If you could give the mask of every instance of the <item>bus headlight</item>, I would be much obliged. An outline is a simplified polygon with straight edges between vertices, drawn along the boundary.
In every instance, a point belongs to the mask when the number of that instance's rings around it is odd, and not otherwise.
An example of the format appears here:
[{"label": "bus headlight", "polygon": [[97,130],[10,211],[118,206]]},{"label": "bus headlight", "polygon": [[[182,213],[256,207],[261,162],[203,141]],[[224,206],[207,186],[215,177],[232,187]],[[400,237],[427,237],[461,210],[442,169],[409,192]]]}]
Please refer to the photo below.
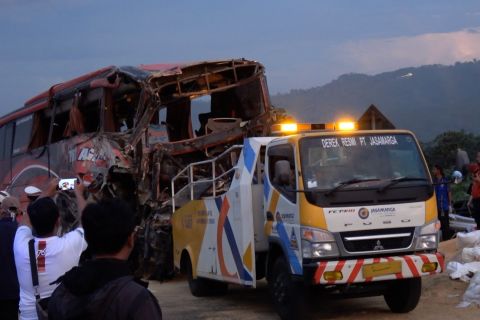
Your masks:
[{"label": "bus headlight", "polygon": [[339,255],[339,251],[333,236],[330,232],[323,230],[306,227],[301,227],[302,239],[302,254],[304,258],[317,258],[337,256]]}]

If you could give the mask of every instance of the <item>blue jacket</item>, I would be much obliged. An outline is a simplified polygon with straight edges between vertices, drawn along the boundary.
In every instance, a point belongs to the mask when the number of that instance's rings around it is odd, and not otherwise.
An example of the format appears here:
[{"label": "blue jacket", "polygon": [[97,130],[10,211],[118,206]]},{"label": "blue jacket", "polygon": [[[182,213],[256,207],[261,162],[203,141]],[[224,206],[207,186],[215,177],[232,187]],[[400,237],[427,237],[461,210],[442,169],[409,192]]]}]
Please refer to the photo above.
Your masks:
[{"label": "blue jacket", "polygon": [[448,181],[445,177],[440,179],[435,179],[435,191],[437,199],[437,206],[438,210],[441,210],[445,212],[448,212],[450,203],[449,202],[449,190]]}]

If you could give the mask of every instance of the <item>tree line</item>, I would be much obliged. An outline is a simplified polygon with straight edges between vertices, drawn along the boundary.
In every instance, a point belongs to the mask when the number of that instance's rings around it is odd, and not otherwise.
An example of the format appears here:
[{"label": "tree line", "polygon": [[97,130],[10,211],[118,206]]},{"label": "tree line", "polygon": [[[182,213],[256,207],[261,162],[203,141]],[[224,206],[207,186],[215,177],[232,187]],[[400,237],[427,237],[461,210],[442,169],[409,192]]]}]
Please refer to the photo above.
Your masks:
[{"label": "tree line", "polygon": [[460,131],[450,131],[444,132],[438,135],[429,143],[421,143],[423,151],[427,161],[430,166],[437,164],[448,170],[454,169],[456,161],[457,149],[459,148],[465,150],[467,153],[471,162],[475,161],[476,153],[480,151],[480,135],[476,135],[472,133],[468,133],[462,130]]}]

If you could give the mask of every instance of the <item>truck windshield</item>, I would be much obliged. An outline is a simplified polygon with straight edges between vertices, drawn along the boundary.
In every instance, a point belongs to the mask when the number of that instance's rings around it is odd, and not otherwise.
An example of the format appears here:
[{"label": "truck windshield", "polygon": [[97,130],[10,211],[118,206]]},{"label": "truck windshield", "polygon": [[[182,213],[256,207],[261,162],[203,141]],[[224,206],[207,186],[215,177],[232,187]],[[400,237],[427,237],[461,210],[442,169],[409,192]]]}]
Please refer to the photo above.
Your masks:
[{"label": "truck windshield", "polygon": [[[328,190],[348,189],[381,188],[392,181],[396,181],[395,185],[420,184],[429,181],[424,163],[414,138],[408,134],[354,134],[348,135],[305,137],[300,142],[301,163],[305,190]],[[409,177],[409,179],[402,179],[402,177]]]}]

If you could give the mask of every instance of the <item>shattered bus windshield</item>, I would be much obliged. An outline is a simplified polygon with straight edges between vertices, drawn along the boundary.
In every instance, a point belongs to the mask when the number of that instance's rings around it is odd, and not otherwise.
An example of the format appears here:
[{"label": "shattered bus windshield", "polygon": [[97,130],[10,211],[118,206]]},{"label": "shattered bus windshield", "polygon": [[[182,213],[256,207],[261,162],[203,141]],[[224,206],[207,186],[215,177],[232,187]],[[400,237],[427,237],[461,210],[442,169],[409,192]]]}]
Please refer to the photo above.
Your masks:
[{"label": "shattered bus windshield", "polygon": [[363,135],[321,136],[303,138],[301,142],[302,168],[305,189],[318,190],[331,190],[345,184],[345,189],[356,187],[356,188],[377,187],[391,180],[402,179],[411,183],[426,182],[428,178],[417,144],[410,134],[393,134],[377,135],[365,134]]}]

